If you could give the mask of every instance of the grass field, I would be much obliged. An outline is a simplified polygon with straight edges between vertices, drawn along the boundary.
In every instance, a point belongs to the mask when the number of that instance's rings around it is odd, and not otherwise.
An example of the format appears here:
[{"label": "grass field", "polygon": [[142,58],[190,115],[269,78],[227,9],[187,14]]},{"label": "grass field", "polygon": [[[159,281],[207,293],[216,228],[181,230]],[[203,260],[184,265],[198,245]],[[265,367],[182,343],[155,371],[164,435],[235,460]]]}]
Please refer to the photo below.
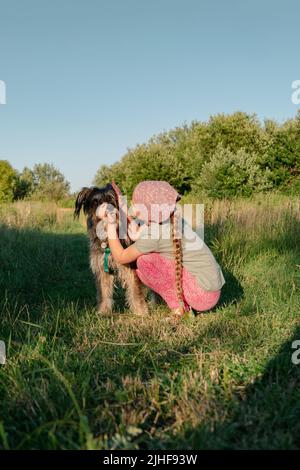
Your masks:
[{"label": "grass field", "polygon": [[140,318],[124,309],[122,291],[116,293],[116,314],[111,318],[102,318],[96,313],[94,283],[88,264],[88,246],[83,223],[73,222],[69,213],[58,219],[54,205],[34,205],[26,203],[0,207],[0,339],[7,343],[7,364],[0,367],[0,448],[15,449],[208,449],[262,449],[300,448],[300,367],[291,363],[292,339],[300,339],[299,311],[300,297],[300,201],[274,195],[258,197],[251,201],[221,202],[207,204],[205,239],[212,249],[223,269],[226,280],[220,304],[214,311],[184,320],[176,329],[166,322],[167,309],[162,305],[155,308],[148,317]]}]

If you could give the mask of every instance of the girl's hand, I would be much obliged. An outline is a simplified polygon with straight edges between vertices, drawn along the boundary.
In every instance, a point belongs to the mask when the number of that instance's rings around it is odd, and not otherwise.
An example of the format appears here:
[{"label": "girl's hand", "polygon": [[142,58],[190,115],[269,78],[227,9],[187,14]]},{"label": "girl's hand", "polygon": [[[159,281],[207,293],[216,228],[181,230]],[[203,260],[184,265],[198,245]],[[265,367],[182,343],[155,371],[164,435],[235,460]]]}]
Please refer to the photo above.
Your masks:
[{"label": "girl's hand", "polygon": [[98,207],[96,211],[96,216],[100,219],[104,219],[106,216],[107,203],[103,203],[99,206]]},{"label": "girl's hand", "polygon": [[96,216],[100,219],[107,219],[108,224],[116,224],[117,222],[117,209],[112,205],[108,203],[103,203],[97,208],[96,212]]},{"label": "girl's hand", "polygon": [[138,240],[140,237],[142,233],[147,227],[146,223],[140,226],[139,225],[135,220],[132,220],[128,227],[128,234],[131,240],[134,241]]}]

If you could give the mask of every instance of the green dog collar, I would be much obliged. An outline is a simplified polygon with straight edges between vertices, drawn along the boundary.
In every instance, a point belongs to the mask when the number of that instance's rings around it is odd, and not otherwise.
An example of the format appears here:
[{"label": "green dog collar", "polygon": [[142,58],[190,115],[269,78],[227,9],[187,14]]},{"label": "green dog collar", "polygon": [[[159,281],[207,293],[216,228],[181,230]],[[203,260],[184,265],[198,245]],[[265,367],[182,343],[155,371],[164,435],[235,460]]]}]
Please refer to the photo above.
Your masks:
[{"label": "green dog collar", "polygon": [[107,273],[109,273],[109,266],[108,262],[109,256],[111,252],[110,248],[106,247],[108,248],[105,248],[104,253],[104,271]]}]

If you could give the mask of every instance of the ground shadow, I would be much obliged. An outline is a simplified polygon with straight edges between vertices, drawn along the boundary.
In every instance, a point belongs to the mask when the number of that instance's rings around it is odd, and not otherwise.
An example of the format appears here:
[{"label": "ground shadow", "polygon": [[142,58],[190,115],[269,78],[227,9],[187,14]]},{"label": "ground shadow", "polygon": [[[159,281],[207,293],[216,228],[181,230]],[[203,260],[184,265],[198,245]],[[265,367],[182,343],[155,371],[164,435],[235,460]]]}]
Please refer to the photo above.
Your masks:
[{"label": "ground shadow", "polygon": [[[247,449],[299,449],[300,445],[300,365],[293,364],[292,355],[296,351],[292,347],[293,342],[300,339],[300,327],[298,327],[290,339],[284,343],[274,358],[269,361],[262,376],[253,383],[247,387],[243,396],[237,395],[230,401],[229,416],[223,423],[218,423],[213,431],[206,425],[202,426],[195,430],[187,431],[183,440],[190,448]],[[175,445],[176,447],[182,445],[182,437]],[[300,358],[300,353],[296,356]]]},{"label": "ground shadow", "polygon": [[241,284],[238,279],[234,276],[232,272],[223,269],[222,271],[225,279],[225,283],[223,287],[222,287],[220,300],[216,308],[228,306],[230,304],[236,303],[243,298],[244,294],[244,290]]},{"label": "ground shadow", "polygon": [[0,269],[0,288],[2,300],[19,302],[30,307],[38,307],[47,300],[55,303],[60,300],[65,303],[74,302],[93,304],[95,300],[95,294],[92,277],[88,263],[88,244],[84,234],[60,234],[31,229],[14,229],[1,225],[0,230],[1,240],[0,253],[1,264]]},{"label": "ground shadow", "polygon": [[[211,248],[215,257],[221,268],[225,279],[225,283],[221,291],[221,296],[219,301],[217,305],[213,310],[215,312],[216,308],[228,306],[230,304],[236,303],[243,298],[244,294],[244,290],[240,282],[233,272],[224,267],[217,253],[214,252],[213,248]],[[214,239],[218,238],[220,234],[220,227],[218,223],[213,224],[207,224],[205,227],[205,242],[210,248],[210,246]]]},{"label": "ground shadow", "polygon": [[[86,306],[90,308],[96,307],[96,289],[94,279],[89,266],[89,249],[87,236],[83,233],[56,233],[49,231],[43,231],[35,229],[16,229],[0,225],[0,308],[5,306],[26,305],[30,312],[38,311],[45,303],[61,307],[70,304],[75,304],[80,307]],[[115,301],[115,307],[117,311],[123,311],[125,303],[124,292],[118,283],[114,293]]]}]

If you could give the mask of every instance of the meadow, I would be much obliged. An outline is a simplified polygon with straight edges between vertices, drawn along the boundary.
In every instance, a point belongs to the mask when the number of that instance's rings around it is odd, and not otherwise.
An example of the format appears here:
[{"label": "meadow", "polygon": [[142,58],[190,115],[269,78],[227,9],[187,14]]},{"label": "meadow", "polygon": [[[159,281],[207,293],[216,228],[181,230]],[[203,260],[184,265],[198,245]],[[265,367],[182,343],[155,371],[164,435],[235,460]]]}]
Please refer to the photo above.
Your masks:
[{"label": "meadow", "polygon": [[184,319],[176,328],[166,320],[168,312],[163,303],[151,308],[149,316],[141,318],[124,308],[124,298],[121,289],[116,290],[115,312],[112,317],[101,317],[96,313],[95,288],[88,262],[88,244],[83,220],[74,223],[71,212],[59,212],[54,204],[21,202],[0,206],[0,339],[5,341],[7,349],[7,363],[0,367],[0,449],[294,449],[300,447],[300,367],[291,362],[293,340],[300,339],[299,309],[300,297],[300,199],[275,194],[261,195],[249,199],[213,202],[208,200],[205,207],[205,240],[221,264],[226,280],[220,303],[213,311]]}]

